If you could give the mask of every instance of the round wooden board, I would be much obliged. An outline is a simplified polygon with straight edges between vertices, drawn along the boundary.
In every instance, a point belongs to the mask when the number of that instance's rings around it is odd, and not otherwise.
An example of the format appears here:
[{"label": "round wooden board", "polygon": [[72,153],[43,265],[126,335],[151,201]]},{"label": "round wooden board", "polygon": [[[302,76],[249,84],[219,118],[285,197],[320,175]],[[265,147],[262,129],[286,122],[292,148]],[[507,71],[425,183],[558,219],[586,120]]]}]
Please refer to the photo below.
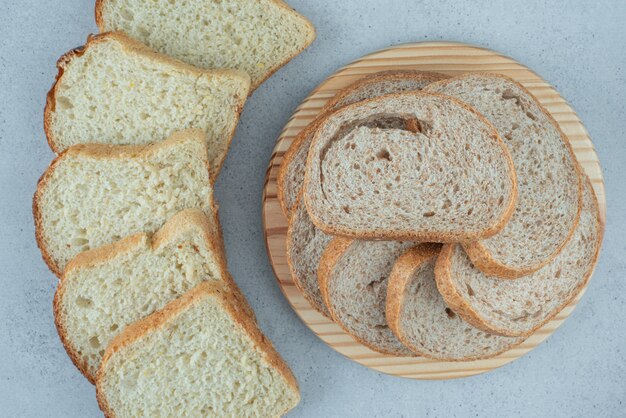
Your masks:
[{"label": "round wooden board", "polygon": [[284,154],[299,131],[315,118],[325,103],[341,89],[369,74],[380,71],[408,69],[440,72],[451,75],[480,71],[500,73],[513,78],[527,87],[553,116],[569,139],[578,159],[591,179],[604,217],[606,209],[605,190],[600,165],[592,143],[584,126],[574,111],[555,89],[529,69],[510,58],[489,50],[464,44],[447,42],[427,42],[401,45],[371,54],[341,69],[327,79],[299,106],[278,140],[268,168],[263,200],[263,219],[267,247],[270,260],[282,291],[304,323],[326,343],[345,356],[363,365],[388,374],[417,379],[446,379],[464,377],[482,373],[509,363],[533,349],[557,329],[572,312],[583,292],[556,317],[519,346],[494,358],[469,362],[447,362],[421,358],[388,356],[373,351],[357,342],[337,325],[314,310],[293,284],[286,258],[285,240],[288,225],[277,198],[276,185],[277,173]]}]

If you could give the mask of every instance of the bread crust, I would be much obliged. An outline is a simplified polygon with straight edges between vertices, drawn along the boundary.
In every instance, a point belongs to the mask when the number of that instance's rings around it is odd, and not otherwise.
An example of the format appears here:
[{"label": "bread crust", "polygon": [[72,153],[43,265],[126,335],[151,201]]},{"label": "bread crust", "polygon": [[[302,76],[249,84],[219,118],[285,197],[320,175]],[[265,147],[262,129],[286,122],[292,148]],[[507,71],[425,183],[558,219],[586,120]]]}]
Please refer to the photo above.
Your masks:
[{"label": "bread crust", "polygon": [[356,240],[349,239],[344,237],[336,237],[326,247],[322,256],[318,269],[318,283],[325,303],[331,315],[331,319],[356,341],[372,350],[386,355],[403,356],[403,354],[390,350],[385,350],[375,346],[356,335],[344,325],[333,306],[331,301],[329,285],[334,268],[343,255]]},{"label": "bread crust", "polygon": [[[43,220],[40,204],[40,200],[48,185],[58,165],[68,158],[76,156],[84,156],[95,159],[125,159],[144,158],[175,143],[185,141],[190,137],[204,145],[204,135],[200,129],[189,129],[176,132],[166,140],[146,145],[118,145],[96,144],[80,144],[70,147],[55,158],[39,179],[33,199],[32,209],[35,227],[35,237],[43,259],[49,268],[57,277],[61,277],[62,271],[53,258],[47,247],[44,235]],[[207,158],[205,155],[206,165],[209,176],[211,172]],[[212,196],[210,206],[215,210],[215,204]]]},{"label": "bread crust", "polygon": [[[294,240],[293,233],[293,224],[295,220],[294,217],[290,218],[286,241],[286,247],[287,261],[293,282],[299,291],[315,310],[326,317],[330,318],[326,305],[322,306],[317,302],[313,296],[308,293],[302,283],[302,281],[298,275],[293,264],[292,256],[290,256],[291,252],[292,244]],[[301,192],[294,207],[294,212],[302,202],[302,192]]]},{"label": "bread crust", "polygon": [[386,303],[386,315],[388,324],[394,333],[401,342],[412,351],[419,356],[441,361],[460,362],[472,361],[495,357],[521,344],[527,338],[520,338],[508,346],[496,352],[485,355],[468,356],[463,358],[459,358],[439,356],[435,356],[416,345],[403,333],[400,323],[401,311],[405,301],[406,289],[415,271],[420,268],[423,264],[438,256],[441,249],[441,245],[429,244],[421,244],[417,246],[409,249],[402,255],[398,259],[394,265],[392,272],[388,280],[388,287]]},{"label": "bread crust", "polygon": [[238,301],[227,287],[218,282],[203,282],[186,294],[170,303],[161,310],[154,313],[149,316],[126,327],[123,332],[114,338],[106,349],[101,365],[96,378],[96,396],[100,407],[106,417],[112,418],[116,416],[108,403],[106,396],[102,387],[102,383],[107,374],[106,366],[111,357],[121,350],[130,345],[145,335],[167,325],[169,319],[175,317],[194,304],[208,297],[215,297],[224,309],[241,329],[250,337],[256,349],[269,364],[280,373],[299,398],[300,393],[296,379],[287,365],[271,343],[261,332],[253,319],[237,308]]},{"label": "bread crust", "polygon": [[94,267],[105,264],[122,254],[130,253],[146,248],[153,252],[166,245],[177,240],[182,236],[193,230],[199,231],[199,235],[204,241],[209,252],[214,255],[219,271],[219,277],[240,301],[244,310],[256,321],[254,313],[243,296],[240,290],[228,272],[223,244],[222,232],[219,223],[216,207],[211,220],[200,209],[190,209],[184,210],[175,215],[166,222],[161,229],[151,236],[146,233],[138,233],[122,239],[114,243],[80,253],[68,263],[62,275],[53,300],[53,311],[55,324],[62,343],[68,355],[79,370],[91,383],[95,385],[95,376],[91,374],[85,362],[81,361],[78,351],[72,344],[68,337],[64,319],[61,313],[61,305],[66,289],[65,285],[67,276],[74,271]]},{"label": "bread crust", "polygon": [[372,84],[392,80],[404,80],[408,79],[421,80],[428,80],[432,82],[443,79],[448,78],[448,76],[440,73],[420,71],[402,70],[393,70],[374,73],[360,79],[343,89],[327,102],[320,111],[318,116],[303,129],[299,132],[282,158],[277,177],[277,196],[285,217],[289,220],[293,208],[288,205],[287,200],[287,196],[286,183],[289,172],[289,168],[300,148],[306,140],[308,136],[318,128],[321,121],[328,115],[338,109],[336,104],[353,92]]},{"label": "bread crust", "polygon": [[354,92],[376,83],[395,80],[408,80],[423,81],[427,83],[431,83],[450,78],[447,75],[435,72],[414,70],[390,70],[386,71],[382,71],[370,74],[356,81],[340,91],[326,103],[320,112],[320,114],[333,111],[338,109],[337,104]]},{"label": "bread crust", "polygon": [[[229,69],[207,70],[202,70],[190,65],[154,51],[142,43],[131,38],[122,32],[107,32],[88,36],[86,44],[70,51],[63,55],[57,62],[58,72],[52,87],[47,95],[44,111],[44,131],[49,145],[53,152],[59,154],[63,151],[58,144],[58,140],[54,135],[52,127],[52,119],[55,111],[56,93],[63,80],[65,70],[73,60],[85,54],[87,50],[95,45],[112,40],[118,43],[124,50],[147,58],[176,70],[197,76],[225,76],[235,78],[239,78],[246,91],[250,92],[250,78],[248,74],[242,71]],[[234,126],[227,138],[226,150],[228,150],[235,134],[238,121],[247,97],[237,98],[238,102],[235,112],[236,116]],[[211,168],[211,176],[214,182],[225,160],[226,153],[215,167]]]},{"label": "bread crust", "polygon": [[[302,47],[297,50],[294,54],[288,57],[268,72],[256,83],[250,85],[248,96],[251,96],[256,89],[276,72],[301,53],[313,43],[317,36],[315,27],[307,18],[299,13],[282,0],[269,0],[269,1],[287,12],[287,13],[297,17],[308,30],[308,35],[306,41]],[[100,32],[107,32],[106,24],[104,20],[104,13],[103,9],[105,5],[106,0],[96,0],[95,7],[95,20]]]},{"label": "bread crust", "polygon": [[[487,228],[480,232],[470,234],[462,231],[455,233],[429,233],[410,231],[395,232],[385,231],[366,231],[352,230],[340,226],[324,223],[311,209],[315,203],[313,199],[306,191],[312,181],[309,171],[305,172],[304,187],[304,199],[311,219],[318,228],[327,234],[362,240],[391,240],[425,242],[452,243],[462,241],[472,241],[492,236],[502,230],[513,214],[518,196],[518,188],[517,179],[511,155],[506,145],[493,125],[481,114],[465,103],[445,95],[429,93],[419,91],[396,94],[384,95],[385,99],[390,100],[408,95],[421,96],[433,96],[443,98],[450,101],[472,113],[486,125],[490,130],[495,143],[500,149],[508,167],[508,180],[511,186],[511,192],[507,205],[500,218]],[[359,102],[342,108],[336,112],[326,116],[319,126],[321,126],[331,117],[340,112],[349,112],[359,107],[381,99],[380,97]],[[318,129],[311,146],[322,140]],[[313,164],[314,155],[309,153],[307,160],[307,167]]]},{"label": "bread crust", "polygon": [[592,275],[598,260],[604,235],[605,224],[601,216],[596,195],[589,179],[585,174],[585,179],[591,191],[595,208],[595,217],[597,224],[596,250],[590,261],[589,266],[583,278],[569,297],[547,317],[527,332],[521,333],[499,327],[490,323],[477,312],[457,291],[453,283],[450,271],[454,246],[459,244],[445,245],[437,259],[435,270],[435,275],[438,288],[448,306],[464,320],[475,327],[487,332],[507,336],[529,336],[539,329],[551,320],[574,300],[587,285]]},{"label": "bread crust", "polygon": [[574,164],[578,178],[578,210],[575,215],[575,219],[566,238],[556,250],[552,253],[550,257],[544,260],[526,268],[513,268],[504,264],[495,258],[490,252],[479,240],[462,242],[463,248],[477,268],[487,275],[494,276],[505,279],[513,279],[525,276],[538,270],[550,263],[563,249],[572,237],[580,219],[583,203],[583,182],[582,177],[584,173],[578,162],[569,140],[562,130],[559,125],[550,112],[545,109],[537,98],[525,87],[520,83],[510,77],[500,74],[485,72],[474,72],[435,82],[433,85],[444,85],[473,76],[479,76],[492,77],[504,79],[515,85],[532,99],[537,105],[540,110],[557,130]]},{"label": "bread crust", "polygon": [[296,155],[307,139],[309,135],[317,129],[319,125],[320,118],[324,116],[324,114],[311,122],[303,129],[297,135],[288,149],[283,156],[281,162],[277,177],[277,197],[284,215],[288,219],[290,219],[293,211],[293,206],[290,207],[287,201],[287,195],[286,184],[289,172],[289,167],[293,162]]}]

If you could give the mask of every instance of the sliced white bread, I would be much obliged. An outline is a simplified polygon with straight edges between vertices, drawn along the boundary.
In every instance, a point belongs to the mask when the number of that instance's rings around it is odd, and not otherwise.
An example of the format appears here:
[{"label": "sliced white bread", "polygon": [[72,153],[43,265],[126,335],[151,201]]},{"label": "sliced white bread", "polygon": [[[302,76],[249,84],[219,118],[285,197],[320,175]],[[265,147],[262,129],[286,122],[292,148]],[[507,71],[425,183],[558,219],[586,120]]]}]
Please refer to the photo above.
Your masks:
[{"label": "sliced white bread", "polygon": [[396,258],[415,243],[392,241],[358,241],[339,237],[332,240],[323,253],[318,270],[319,286],[325,303],[333,320],[357,341],[375,351],[392,355],[409,356],[413,353],[401,343],[388,326],[385,313],[388,278]]},{"label": "sliced white bread", "polygon": [[33,209],[37,241],[44,259],[52,271],[59,276],[68,262],[80,252],[115,242],[122,238],[139,232],[154,233],[171,217],[182,210],[194,208],[202,210],[210,217],[215,213],[204,132],[198,130],[189,130],[176,133],[166,140],[149,146],[118,146],[91,144],[73,146],[54,160],[39,181],[33,202]]},{"label": "sliced white bread", "polygon": [[277,180],[277,194],[283,212],[288,219],[291,215],[291,211],[302,188],[307,155],[311,142],[319,124],[324,118],[326,113],[347,105],[388,94],[420,90],[430,83],[446,78],[444,74],[416,71],[388,71],[374,74],[361,79],[342,90],[325,105],[319,116],[297,135],[282,159]]},{"label": "sliced white bread", "polygon": [[550,320],[576,297],[588,282],[598,258],[603,235],[604,226],[601,220],[597,201],[589,179],[585,176],[583,195],[583,208],[578,225],[572,237],[557,257],[547,265],[534,273],[515,280],[487,276],[475,267],[460,245],[449,245],[444,247],[437,261],[436,271],[437,285],[447,304],[467,322],[488,332],[511,336],[528,335]]},{"label": "sliced white bread", "polygon": [[437,288],[434,271],[436,259],[442,247],[434,244],[422,244],[408,250],[398,258],[389,277],[386,304],[386,316],[389,326],[402,343],[417,355],[444,361],[467,361],[490,358],[510,349],[523,341],[524,337],[507,337],[486,333],[470,325],[453,312],[445,303]]},{"label": "sliced white bread", "polygon": [[326,316],[330,316],[320,291],[317,272],[323,252],[333,237],[324,233],[315,227],[309,217],[301,196],[296,203],[293,215],[290,220],[287,235],[286,245],[287,249],[287,259],[293,281],[307,301],[319,312]]},{"label": "sliced white bread", "polygon": [[129,326],[113,340],[106,350],[97,378],[96,389],[99,404],[106,417],[171,417],[178,416],[279,417],[296,406],[301,396],[294,376],[270,342],[260,331],[253,320],[238,308],[238,300],[220,283],[204,282],[184,296],[170,303],[163,309]]},{"label": "sliced white bread", "polygon": [[[517,196],[516,178],[510,154],[494,128],[476,111],[455,99],[439,95],[412,92],[385,96],[347,106],[331,114],[322,122],[315,135],[308,154],[303,188],[305,204],[314,224],[327,234],[363,239],[386,239],[440,242],[454,242],[479,239],[493,235],[502,229],[512,214]],[[379,120],[403,120],[407,123],[403,129],[378,127]]]},{"label": "sliced white bread", "polygon": [[[189,291],[205,280],[223,281],[238,296],[240,292],[227,271],[217,214],[210,220],[201,210],[191,209],[181,212],[167,221],[163,227],[152,236],[145,233],[136,234],[109,245],[81,253],[68,263],[55,294],[54,305],[55,324],[66,351],[79,370],[93,383],[105,349],[113,338],[128,325],[162,308],[168,303]],[[242,302],[248,310],[244,297],[240,296]]]},{"label": "sliced white bread", "polygon": [[230,68],[244,71],[251,75],[253,89],[257,88],[261,83],[311,44],[315,38],[315,29],[309,21],[280,0],[247,0],[187,1],[155,0],[148,2],[141,0],[96,0],[96,21],[101,31],[123,31],[158,51],[200,68]]},{"label": "sliced white bread", "polygon": [[205,132],[213,177],[219,172],[227,152],[250,87],[249,77],[245,73],[232,70],[204,71],[154,52],[144,45],[119,32],[97,35],[89,38],[87,44],[64,55],[57,64],[59,71],[56,81],[48,95],[44,119],[45,131],[51,148],[58,153],[73,145],[84,143],[98,143],[124,145],[139,145],[164,140],[177,130],[197,128]]},{"label": "sliced white bread", "polygon": [[452,96],[466,102],[484,115],[496,128],[511,152],[518,180],[519,197],[515,212],[502,231],[491,237],[473,242],[463,243],[464,249],[477,267],[487,274],[508,278],[521,277],[537,270],[551,261],[562,249],[571,236],[577,223],[582,202],[580,176],[576,160],[568,141],[553,118],[523,86],[508,77],[494,74],[467,74],[458,77],[431,84],[424,90]]}]

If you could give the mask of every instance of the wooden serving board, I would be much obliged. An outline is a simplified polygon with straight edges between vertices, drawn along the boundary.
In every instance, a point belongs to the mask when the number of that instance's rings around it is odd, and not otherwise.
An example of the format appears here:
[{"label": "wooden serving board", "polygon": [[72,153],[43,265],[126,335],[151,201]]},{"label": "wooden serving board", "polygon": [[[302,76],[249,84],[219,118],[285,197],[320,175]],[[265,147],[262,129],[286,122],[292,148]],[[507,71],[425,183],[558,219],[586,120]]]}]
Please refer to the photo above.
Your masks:
[{"label": "wooden serving board", "polygon": [[426,42],[401,45],[370,54],[341,69],[324,81],[296,110],[278,140],[268,168],[263,199],[263,218],[268,254],[280,287],[294,309],[307,326],[326,343],[345,356],[363,365],[388,374],[417,379],[446,379],[464,377],[482,373],[509,363],[533,349],[555,331],[572,312],[583,293],[552,320],[523,343],[511,350],[491,359],[468,362],[448,362],[421,358],[388,356],[373,351],[357,342],[337,325],[314,310],[300,293],[292,281],[286,258],[286,246],[287,220],[284,216],[277,198],[276,183],[277,174],[284,154],[299,131],[315,118],[325,103],[341,89],[369,74],[380,71],[407,69],[442,72],[451,75],[467,72],[483,71],[499,73],[512,77],[527,87],[553,116],[569,139],[578,159],[591,179],[604,217],[606,209],[605,191],[601,169],[594,147],[584,126],[574,111],[555,89],[529,69],[510,58],[490,50],[460,43],[442,42]]}]

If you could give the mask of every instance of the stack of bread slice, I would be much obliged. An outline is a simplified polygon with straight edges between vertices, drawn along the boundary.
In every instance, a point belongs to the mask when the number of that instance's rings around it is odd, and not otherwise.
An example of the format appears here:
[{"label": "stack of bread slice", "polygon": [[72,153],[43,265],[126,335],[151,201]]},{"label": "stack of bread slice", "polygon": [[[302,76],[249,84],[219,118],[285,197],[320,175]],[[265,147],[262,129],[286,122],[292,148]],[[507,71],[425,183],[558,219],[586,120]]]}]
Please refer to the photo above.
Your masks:
[{"label": "stack of bread slice", "polygon": [[378,352],[401,356],[413,355],[451,361],[467,361],[492,357],[515,347],[562,310],[585,286],[598,259],[604,228],[592,185],[582,170],[567,140],[554,119],[522,85],[500,74],[470,73],[452,77],[413,70],[372,74],[336,94],[313,122],[299,133],[282,160],[278,178],[278,195],[284,214],[288,218],[287,255],[293,281],[314,308],[337,323],[357,341]]},{"label": "stack of bread slice", "polygon": [[45,262],[60,279],[54,302],[55,323],[68,355],[89,381],[96,384],[98,401],[106,416],[281,416],[296,406],[301,396],[293,374],[257,326],[255,315],[228,272],[213,189],[247,97],[260,83],[310,44],[316,35],[311,23],[279,0],[226,0],[218,2],[188,2],[121,0],[96,1],[96,20],[103,33],[89,37],[86,45],[68,52],[58,62],[58,76],[46,100],[44,126],[49,145],[58,155],[40,179],[33,201],[36,237]]}]

